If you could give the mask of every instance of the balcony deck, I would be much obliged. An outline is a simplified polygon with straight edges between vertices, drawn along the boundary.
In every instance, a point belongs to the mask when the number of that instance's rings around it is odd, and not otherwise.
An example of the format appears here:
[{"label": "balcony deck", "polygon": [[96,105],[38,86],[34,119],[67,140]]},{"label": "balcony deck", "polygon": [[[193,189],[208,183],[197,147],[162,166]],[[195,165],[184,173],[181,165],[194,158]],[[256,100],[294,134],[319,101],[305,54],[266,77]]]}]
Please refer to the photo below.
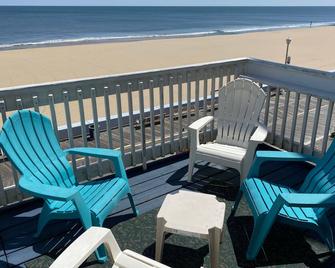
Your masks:
[{"label": "balcony deck", "polygon": [[[134,195],[134,201],[142,214],[136,218],[132,217],[128,200],[122,200],[117,210],[105,221],[105,226],[112,229],[122,248],[128,248],[153,258],[154,252],[155,215],[165,196],[170,193],[174,193],[180,189],[216,194],[218,198],[227,203],[226,219],[227,219],[239,185],[239,174],[231,169],[224,169],[205,163],[199,163],[194,182],[188,183],[185,177],[187,170],[187,153],[178,155],[148,164],[148,169],[145,173],[139,168],[134,168],[128,171],[129,179]],[[220,267],[237,267],[283,265],[284,267],[327,266],[335,265],[335,260],[331,257],[327,249],[314,234],[278,224],[272,230],[256,262],[246,262],[244,256],[252,230],[252,217],[247,205],[243,202],[234,220],[225,225],[224,241],[221,247]],[[25,205],[3,212],[0,223],[0,267],[46,267],[72,241],[84,230],[78,221],[62,221],[52,222],[48,225],[40,238],[33,237],[39,213],[41,209],[41,202],[34,201]],[[208,266],[208,248],[206,241],[172,235],[167,240],[164,255],[163,262],[173,267],[198,267],[202,265]],[[281,178],[285,182],[289,183],[291,177],[304,178],[307,172],[311,169],[311,165],[306,163],[285,163],[279,164],[270,163],[264,166],[262,177],[269,180],[277,180]],[[93,257],[87,262],[85,267],[110,267],[110,264],[102,265],[96,264]],[[259,149],[269,149],[263,146]]]}]

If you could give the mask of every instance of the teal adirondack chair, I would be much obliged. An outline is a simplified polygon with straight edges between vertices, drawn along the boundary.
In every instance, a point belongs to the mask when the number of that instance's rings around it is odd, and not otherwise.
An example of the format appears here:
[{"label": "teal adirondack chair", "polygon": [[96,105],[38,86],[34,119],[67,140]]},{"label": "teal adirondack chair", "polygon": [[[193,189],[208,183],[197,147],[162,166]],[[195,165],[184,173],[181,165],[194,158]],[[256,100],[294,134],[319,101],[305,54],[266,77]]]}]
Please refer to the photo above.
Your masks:
[{"label": "teal adirondack chair", "polygon": [[[6,120],[0,135],[0,145],[13,164],[21,174],[19,185],[21,190],[33,196],[43,198],[45,202],[40,215],[36,235],[40,234],[42,230],[49,221],[55,219],[71,219],[80,218],[85,229],[94,226],[102,226],[103,222],[123,197],[128,196],[134,215],[138,214],[134,204],[120,152],[114,150],[98,148],[74,148],[63,151],[57,140],[50,120],[39,113],[28,110],[22,110],[16,112]],[[66,158],[66,154],[75,154],[110,159],[115,167],[115,178],[92,181],[82,184],[78,184],[73,171]],[[106,261],[105,251],[102,245],[96,254],[99,261]]]},{"label": "teal adirondack chair", "polygon": [[[244,194],[254,216],[254,226],[252,236],[248,247],[246,256],[248,260],[254,260],[258,253],[275,220],[294,225],[301,228],[316,230],[332,252],[335,250],[334,243],[333,231],[327,216],[327,211],[331,208],[335,207],[335,140],[322,159],[316,159],[311,156],[303,155],[296,153],[272,151],[258,151],[252,167],[246,179],[242,185],[231,214],[233,217],[235,213],[242,196]],[[285,186],[264,181],[258,178],[260,169],[262,164],[268,161],[311,161],[317,164],[309,173],[300,187],[297,191]]]}]

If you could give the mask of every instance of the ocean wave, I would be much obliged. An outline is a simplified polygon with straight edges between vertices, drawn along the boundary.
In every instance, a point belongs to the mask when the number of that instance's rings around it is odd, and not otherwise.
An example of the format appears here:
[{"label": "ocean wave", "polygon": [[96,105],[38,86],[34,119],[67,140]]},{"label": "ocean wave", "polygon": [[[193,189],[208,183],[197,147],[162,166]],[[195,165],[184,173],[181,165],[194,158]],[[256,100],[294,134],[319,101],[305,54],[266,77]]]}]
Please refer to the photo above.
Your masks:
[{"label": "ocean wave", "polygon": [[[56,39],[41,41],[31,42],[27,42],[4,44],[0,44],[0,49],[10,49],[30,47],[51,46],[81,43],[95,43],[113,41],[133,41],[151,39],[177,38],[192,37],[208,36],[215,35],[224,35],[244,33],[252,32],[271,31],[285,29],[299,28],[303,28],[310,27],[310,23],[304,23],[302,24],[279,25],[277,26],[261,26],[249,27],[234,29],[217,29],[208,31],[190,32],[181,33],[161,34],[147,34],[139,35],[117,36],[108,36],[90,37],[72,38]],[[329,22],[315,23],[313,22],[312,27],[330,26],[335,26],[335,21],[333,22]]]}]

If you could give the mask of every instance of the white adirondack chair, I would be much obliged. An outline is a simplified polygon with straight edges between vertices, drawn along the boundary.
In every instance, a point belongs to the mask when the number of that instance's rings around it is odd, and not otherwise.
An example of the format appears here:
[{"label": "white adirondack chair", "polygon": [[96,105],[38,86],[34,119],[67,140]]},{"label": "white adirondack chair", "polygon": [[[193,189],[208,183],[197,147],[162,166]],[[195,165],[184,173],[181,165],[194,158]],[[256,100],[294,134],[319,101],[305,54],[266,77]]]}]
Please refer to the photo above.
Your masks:
[{"label": "white adirondack chair", "polygon": [[194,165],[197,160],[203,160],[227,167],[237,169],[240,173],[241,180],[246,176],[252,163],[257,145],[265,140],[267,135],[267,129],[259,123],[259,117],[266,96],[263,90],[257,85],[250,80],[239,78],[229,83],[219,91],[219,103],[217,121],[217,127],[218,131],[216,140],[204,144],[200,144],[199,139],[200,130],[213,120],[214,116],[206,116],[196,121],[189,126],[190,138],[190,151],[188,175],[188,179],[190,182],[192,178]]},{"label": "white adirondack chair", "polygon": [[101,227],[91,227],[73,242],[52,264],[49,268],[76,268],[80,266],[100,245],[104,244],[109,254],[113,257],[114,263],[113,268],[169,268],[169,267],[151,259],[130,250],[121,251],[115,237],[109,229]]}]

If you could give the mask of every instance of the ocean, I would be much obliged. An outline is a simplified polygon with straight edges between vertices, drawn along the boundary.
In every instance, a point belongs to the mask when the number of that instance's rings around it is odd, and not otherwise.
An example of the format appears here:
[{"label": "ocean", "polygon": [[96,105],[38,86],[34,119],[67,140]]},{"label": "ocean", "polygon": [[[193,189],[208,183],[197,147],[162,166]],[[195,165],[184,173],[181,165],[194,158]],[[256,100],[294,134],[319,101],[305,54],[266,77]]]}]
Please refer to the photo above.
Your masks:
[{"label": "ocean", "polygon": [[144,39],[200,36],[211,35],[236,34],[255,31],[265,31],[289,28],[309,27],[312,21],[312,27],[321,26],[335,26],[335,7],[28,7],[0,6],[0,49],[21,48],[34,46],[57,45],[77,43],[134,40]]}]

